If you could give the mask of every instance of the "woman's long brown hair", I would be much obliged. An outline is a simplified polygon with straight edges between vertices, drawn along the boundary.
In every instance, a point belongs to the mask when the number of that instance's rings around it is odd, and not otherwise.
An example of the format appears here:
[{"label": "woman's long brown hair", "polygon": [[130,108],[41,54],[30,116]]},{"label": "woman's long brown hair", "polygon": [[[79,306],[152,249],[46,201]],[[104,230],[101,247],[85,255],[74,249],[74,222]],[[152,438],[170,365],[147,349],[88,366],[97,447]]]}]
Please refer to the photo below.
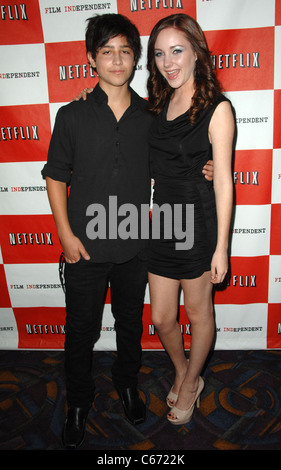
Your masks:
[{"label": "woman's long brown hair", "polygon": [[194,124],[199,113],[209,105],[213,103],[216,96],[221,90],[220,84],[214,72],[212,61],[204,33],[198,23],[191,17],[185,14],[174,14],[162,19],[156,24],[151,33],[148,44],[148,61],[147,66],[149,73],[147,84],[149,104],[149,108],[153,113],[158,114],[162,111],[168,96],[173,90],[158,70],[156,66],[154,49],[156,40],[159,32],[166,28],[171,27],[175,28],[184,33],[197,56],[196,67],[194,72],[195,82],[195,91],[192,100],[192,104],[189,111],[189,118],[191,123]]}]

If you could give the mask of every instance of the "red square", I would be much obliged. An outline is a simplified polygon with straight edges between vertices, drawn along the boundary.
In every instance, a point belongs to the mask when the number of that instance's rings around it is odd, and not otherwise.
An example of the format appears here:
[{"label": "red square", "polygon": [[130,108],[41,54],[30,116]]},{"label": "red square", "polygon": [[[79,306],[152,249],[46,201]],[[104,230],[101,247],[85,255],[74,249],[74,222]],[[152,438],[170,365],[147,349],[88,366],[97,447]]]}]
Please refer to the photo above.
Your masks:
[{"label": "red square", "polygon": [[20,264],[25,263],[58,263],[62,249],[57,234],[55,223],[52,215],[0,215],[0,222],[1,229],[0,234],[0,241],[4,263]]},{"label": "red square", "polygon": [[275,0],[275,25],[281,25],[281,0]]},{"label": "red square", "polygon": [[276,148],[281,148],[281,128],[280,124],[281,106],[281,90],[275,90],[274,93],[274,126],[273,147]]},{"label": "red square", "polygon": [[235,152],[234,165],[234,178],[235,200],[235,205],[262,204],[270,204],[271,200],[272,167],[272,150],[241,150]]},{"label": "red square", "polygon": [[77,42],[51,43],[45,45],[49,96],[49,102],[68,102],[78,95],[83,88],[88,87],[94,87],[98,81],[97,73],[90,66],[86,54],[85,41],[75,41]]},{"label": "red square", "polygon": [[117,10],[119,14],[122,14],[130,19],[130,21],[136,25],[139,31],[141,36],[149,36],[155,24],[162,18],[173,14],[184,13],[196,19],[196,0],[144,0],[117,0]]},{"label": "red square", "polygon": [[8,0],[1,0],[0,19],[1,19],[0,38],[0,44],[4,45],[25,44],[35,44],[44,42],[39,5],[38,0],[30,0],[27,2],[16,2]]},{"label": "red square", "polygon": [[214,31],[207,31],[206,36],[213,60],[218,79],[221,81],[224,90],[229,91],[258,90],[274,89],[274,27],[262,28]]},{"label": "red square", "polygon": [[0,268],[0,308],[9,308],[11,307],[11,303],[7,285],[6,278],[4,270],[4,267],[1,263]]},{"label": "red square", "polygon": [[232,257],[230,261],[230,270],[228,274],[229,282],[227,287],[219,287],[215,288],[215,295],[214,300],[215,304],[240,304],[263,303],[268,303],[268,282],[269,256],[258,256],[256,257]]},{"label": "red square", "polygon": [[64,349],[65,331],[65,308],[61,307],[31,307],[26,308],[15,308],[13,309],[18,329],[18,334],[19,340],[18,345],[19,349]]},{"label": "red square", "polygon": [[271,229],[270,250],[270,254],[273,255],[281,255],[281,245],[280,241],[281,225],[281,204],[272,204],[271,207]]},{"label": "red square", "polygon": [[46,161],[51,133],[50,113],[48,104],[40,104],[36,105],[8,106],[0,107],[0,120],[1,124],[0,135],[1,162],[30,161]]}]

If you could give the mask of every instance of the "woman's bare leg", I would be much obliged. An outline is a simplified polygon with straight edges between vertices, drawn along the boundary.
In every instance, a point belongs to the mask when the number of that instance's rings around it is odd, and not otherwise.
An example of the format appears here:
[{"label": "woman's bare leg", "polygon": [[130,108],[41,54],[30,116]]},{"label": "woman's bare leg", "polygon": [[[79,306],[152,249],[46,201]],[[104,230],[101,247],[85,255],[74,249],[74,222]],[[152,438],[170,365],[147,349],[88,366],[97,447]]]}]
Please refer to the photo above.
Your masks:
[{"label": "woman's bare leg", "polygon": [[174,394],[178,394],[182,383],[185,377],[187,369],[188,368],[183,345],[182,334],[177,320],[178,308],[178,300],[180,281],[173,279],[167,278],[149,273],[148,278],[149,282],[152,322],[154,324],[160,339],[163,345],[175,367],[175,377],[173,389]]},{"label": "woman's bare leg", "polygon": [[[191,325],[191,341],[189,361],[189,366],[187,370],[185,378],[182,383],[177,402],[176,407],[183,410],[188,409],[194,400],[198,385],[199,376],[201,372],[213,342],[215,328],[213,312],[212,297],[212,285],[210,281],[210,272],[206,272],[200,277],[195,279],[185,280],[181,280],[181,284],[183,289],[185,309]],[[169,417],[174,416],[170,412]]]}]

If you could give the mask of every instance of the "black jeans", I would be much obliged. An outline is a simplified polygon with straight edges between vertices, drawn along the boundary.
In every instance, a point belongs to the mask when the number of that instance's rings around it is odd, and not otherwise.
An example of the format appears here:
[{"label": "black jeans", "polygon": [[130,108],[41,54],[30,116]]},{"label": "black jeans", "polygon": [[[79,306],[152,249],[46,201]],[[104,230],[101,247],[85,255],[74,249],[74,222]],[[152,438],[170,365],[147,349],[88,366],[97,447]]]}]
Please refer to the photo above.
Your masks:
[{"label": "black jeans", "polygon": [[147,264],[137,255],[131,260],[122,264],[102,263],[93,263],[82,259],[76,264],[66,264],[65,271],[66,297],[65,365],[67,400],[69,405],[82,407],[91,405],[94,395],[94,386],[92,376],[92,367],[93,349],[95,342],[99,339],[105,298],[109,282],[111,293],[111,307],[115,322],[117,349],[117,358],[112,368],[112,379],[116,388],[125,388],[137,385],[137,374],[141,364],[141,353],[142,317],[144,298],[147,281]]}]

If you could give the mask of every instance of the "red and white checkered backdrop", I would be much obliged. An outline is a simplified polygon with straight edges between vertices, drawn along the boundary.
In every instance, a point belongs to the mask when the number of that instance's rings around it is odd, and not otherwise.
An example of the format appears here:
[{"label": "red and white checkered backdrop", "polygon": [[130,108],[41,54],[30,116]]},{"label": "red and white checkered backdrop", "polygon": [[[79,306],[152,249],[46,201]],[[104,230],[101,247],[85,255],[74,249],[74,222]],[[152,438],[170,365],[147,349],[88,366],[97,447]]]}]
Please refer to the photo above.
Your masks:
[{"label": "red and white checkered backdrop", "polygon": [[[230,283],[227,289],[215,292],[215,313],[217,328],[215,349],[260,349],[281,348],[281,138],[280,123],[281,101],[281,0],[88,0],[41,0],[11,1],[0,0],[0,7],[0,205],[0,349],[63,349],[65,316],[64,297],[58,274],[58,261],[61,250],[41,173],[45,161],[54,120],[58,108],[73,98],[85,87],[96,83],[97,79],[87,61],[84,43],[86,19],[94,14],[119,13],[126,15],[137,25],[141,35],[143,54],[136,71],[132,86],[141,96],[146,97],[146,50],[148,38],[153,25],[163,16],[184,12],[196,18],[206,35],[218,76],[236,111],[237,139],[233,173],[235,188],[235,208],[232,238]],[[96,346],[98,350],[115,350],[114,322],[111,313],[109,291],[104,313],[101,336]],[[145,302],[143,344],[143,349],[163,349],[150,320],[149,294],[147,289]],[[190,345],[190,326],[181,305],[180,320],[186,350]]]}]

